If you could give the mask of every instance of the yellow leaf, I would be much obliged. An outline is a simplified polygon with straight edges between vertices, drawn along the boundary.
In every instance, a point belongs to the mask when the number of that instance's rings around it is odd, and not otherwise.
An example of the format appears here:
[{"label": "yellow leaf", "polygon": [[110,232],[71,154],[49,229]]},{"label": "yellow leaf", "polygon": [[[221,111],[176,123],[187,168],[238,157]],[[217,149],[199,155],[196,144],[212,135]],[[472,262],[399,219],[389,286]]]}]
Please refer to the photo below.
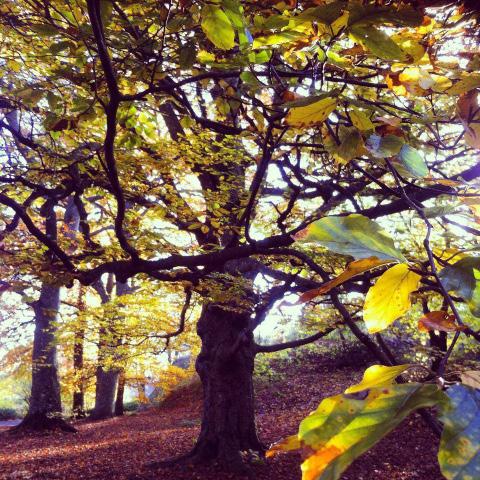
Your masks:
[{"label": "yellow leaf", "polygon": [[342,28],[343,28],[347,25],[349,18],[349,13],[351,13],[347,10],[345,10],[342,15],[333,22],[330,26],[332,30],[333,35],[337,35]]},{"label": "yellow leaf", "polygon": [[336,98],[327,97],[306,106],[291,108],[287,115],[285,120],[288,125],[299,127],[302,127],[319,124],[326,120],[332,111],[336,108],[337,102]]},{"label": "yellow leaf", "polygon": [[374,130],[375,126],[367,115],[360,110],[355,108],[353,108],[349,113],[353,124],[359,130],[363,131]]},{"label": "yellow leaf", "polygon": [[364,307],[363,317],[369,333],[375,333],[383,330],[406,312],[411,307],[410,294],[417,289],[421,277],[417,274],[410,271],[407,264],[402,263],[394,266],[389,269],[381,275],[374,286],[370,288],[367,294]]},{"label": "yellow leaf", "polygon": [[448,88],[446,91],[447,94],[452,95],[460,95],[465,93],[475,88],[480,87],[480,73],[464,73],[460,79],[454,83],[452,87]]},{"label": "yellow leaf", "polygon": [[393,366],[373,365],[365,370],[362,381],[358,384],[350,387],[344,392],[348,394],[358,392],[375,387],[380,387],[392,384],[396,378],[410,367],[410,364],[405,364],[403,365]]}]

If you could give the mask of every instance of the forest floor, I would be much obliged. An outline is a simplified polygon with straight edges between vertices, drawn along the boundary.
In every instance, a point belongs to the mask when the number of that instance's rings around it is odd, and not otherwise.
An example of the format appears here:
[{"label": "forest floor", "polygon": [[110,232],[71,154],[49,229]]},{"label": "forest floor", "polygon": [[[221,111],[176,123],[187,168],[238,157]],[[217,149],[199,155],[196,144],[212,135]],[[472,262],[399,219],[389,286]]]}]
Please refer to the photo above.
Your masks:
[{"label": "forest floor", "polygon": [[[55,479],[73,480],[88,479],[121,480],[219,480],[235,478],[215,467],[193,467],[178,465],[153,471],[146,468],[145,464],[189,452],[199,431],[201,412],[201,387],[197,382],[176,391],[160,408],[109,420],[93,422],[82,421],[77,423],[78,434],[54,433],[42,436],[13,436],[6,431],[0,432],[0,480],[32,480]],[[257,378],[257,421],[260,437],[267,445],[295,432],[301,419],[315,408],[323,397],[339,393],[361,377],[362,368],[345,365],[332,366],[331,359],[309,353],[289,362],[278,361],[272,367],[265,367]],[[442,480],[436,457],[438,441],[417,415],[412,415],[398,428],[355,462],[342,476],[342,480]],[[263,462],[256,462],[252,468],[258,480],[297,480],[301,479],[299,455],[295,454],[283,454]]]}]

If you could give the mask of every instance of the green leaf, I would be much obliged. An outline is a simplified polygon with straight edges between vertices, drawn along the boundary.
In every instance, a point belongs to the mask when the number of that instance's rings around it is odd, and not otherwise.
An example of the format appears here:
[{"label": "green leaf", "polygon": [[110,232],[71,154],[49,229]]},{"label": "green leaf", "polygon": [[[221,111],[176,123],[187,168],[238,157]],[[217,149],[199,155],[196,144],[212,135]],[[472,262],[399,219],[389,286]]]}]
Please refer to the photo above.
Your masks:
[{"label": "green leaf", "polygon": [[407,54],[384,32],[371,26],[363,26],[355,25],[350,30],[351,34],[355,41],[361,44],[380,59],[402,61],[407,60]]},{"label": "green leaf", "polygon": [[353,2],[349,9],[350,13],[349,18],[349,25],[352,26],[356,25],[369,26],[391,25],[397,27],[404,26],[408,26],[412,27],[421,25],[424,17],[421,11],[417,11],[410,7],[404,5],[398,8],[391,6],[380,7],[373,5],[361,5]]},{"label": "green leaf", "polygon": [[111,21],[112,19],[113,5],[111,1],[109,0],[100,0],[99,4],[100,8],[100,15],[102,22],[104,26],[108,25]]},{"label": "green leaf", "polygon": [[475,88],[480,87],[480,73],[464,73],[462,77],[455,83],[449,88],[444,92],[449,95],[460,95],[465,93]]},{"label": "green leaf", "polygon": [[182,46],[179,51],[179,64],[181,68],[186,69],[191,68],[195,62],[197,54],[196,46],[192,43]]},{"label": "green leaf", "polygon": [[363,139],[359,131],[355,128],[346,129],[340,133],[340,137],[341,143],[332,153],[335,159],[341,163],[347,163],[356,157],[360,156],[365,152]]},{"label": "green leaf", "polygon": [[29,27],[31,30],[43,37],[49,37],[51,36],[58,35],[58,29],[48,24],[31,24]]},{"label": "green leaf", "polygon": [[300,24],[306,21],[314,21],[329,25],[341,16],[343,11],[347,5],[347,1],[336,1],[316,7],[309,8],[304,11],[291,20],[296,24]]},{"label": "green leaf", "polygon": [[402,262],[406,261],[400,251],[395,248],[393,240],[384,233],[381,227],[377,223],[362,215],[357,214],[353,214],[348,216],[331,216],[325,217],[311,224],[297,236],[300,240],[317,242],[331,250],[338,253],[352,256],[357,259],[370,257],[374,256],[380,259],[393,259]]},{"label": "green leaf", "polygon": [[51,53],[55,55],[65,50],[69,49],[72,44],[70,41],[59,41],[61,42],[52,43],[52,44],[49,49]]},{"label": "green leaf", "polygon": [[473,315],[480,316],[480,257],[470,257],[463,258],[452,265],[445,268],[439,274],[441,280],[447,291],[454,291],[468,302],[469,307]]},{"label": "green leaf", "polygon": [[480,478],[480,390],[464,385],[455,385],[446,390],[450,401],[441,418],[444,424],[438,456],[440,467],[443,475],[449,480],[472,480]]},{"label": "green leaf", "polygon": [[429,171],[424,159],[419,153],[416,149],[405,143],[401,148],[399,153],[398,158],[403,167],[409,172],[416,177],[424,177],[428,175]]},{"label": "green leaf", "polygon": [[235,32],[230,20],[223,10],[217,6],[208,4],[203,7],[201,15],[202,19],[201,25],[202,29],[209,40],[218,48],[225,50],[229,50],[235,46]]},{"label": "green leaf", "polygon": [[398,154],[405,143],[403,138],[395,135],[389,134],[383,137],[377,134],[373,134],[366,140],[365,146],[372,155],[377,158],[386,158],[391,157]]}]

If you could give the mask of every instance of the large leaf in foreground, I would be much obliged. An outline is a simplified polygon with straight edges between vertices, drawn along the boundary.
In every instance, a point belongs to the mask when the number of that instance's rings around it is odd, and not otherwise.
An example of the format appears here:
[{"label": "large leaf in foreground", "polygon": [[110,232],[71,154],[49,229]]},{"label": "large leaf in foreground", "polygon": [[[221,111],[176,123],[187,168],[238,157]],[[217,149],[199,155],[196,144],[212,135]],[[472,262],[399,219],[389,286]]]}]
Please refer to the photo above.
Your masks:
[{"label": "large leaf in foreground", "polygon": [[297,240],[310,241],[317,242],[331,250],[338,253],[352,256],[357,259],[367,258],[373,256],[383,260],[394,260],[403,262],[405,259],[399,250],[395,248],[393,240],[384,233],[379,225],[365,216],[357,214],[353,214],[348,216],[333,216],[325,217],[312,223],[304,230],[297,235]]},{"label": "large leaf in foreground", "polygon": [[[349,393],[338,395],[324,399],[316,410],[301,422],[297,438],[289,437],[272,448],[269,454],[302,448],[304,453],[308,456],[302,465],[302,480],[338,480],[343,472],[356,458],[369,449],[399,424],[405,417],[418,408],[434,406],[445,401],[445,396],[436,385],[424,385],[416,383],[397,385],[392,384],[395,377],[402,373],[408,366],[404,365],[393,367],[373,366],[365,372],[364,380],[358,385],[348,389]],[[370,388],[357,391],[356,387],[362,388],[369,384]]]},{"label": "large leaf in foreground", "polygon": [[370,288],[367,294],[364,307],[363,317],[369,333],[374,333],[382,331],[386,328],[409,309],[411,304],[410,299],[410,294],[417,289],[421,277],[417,274],[410,271],[407,264],[398,264],[385,271],[379,278],[374,286]]},{"label": "large leaf in foreground", "polygon": [[438,457],[442,474],[449,480],[475,480],[480,478],[480,390],[465,385],[453,385],[447,392],[450,402],[449,408],[443,413],[442,418],[444,425]]},{"label": "large leaf in foreground", "polygon": [[462,297],[468,304],[472,313],[476,316],[480,316],[480,257],[473,257],[469,256],[461,259],[452,265],[445,268],[441,271],[439,275],[442,282],[447,291],[453,291]]}]

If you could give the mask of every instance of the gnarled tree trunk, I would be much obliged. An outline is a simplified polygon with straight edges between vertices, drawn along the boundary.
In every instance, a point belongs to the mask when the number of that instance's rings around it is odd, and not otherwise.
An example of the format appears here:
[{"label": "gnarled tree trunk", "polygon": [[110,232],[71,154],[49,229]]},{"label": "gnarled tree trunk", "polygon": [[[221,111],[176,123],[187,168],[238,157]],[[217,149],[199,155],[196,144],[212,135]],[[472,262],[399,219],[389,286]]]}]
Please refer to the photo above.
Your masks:
[{"label": "gnarled tree trunk", "polygon": [[264,447],[257,437],[254,413],[253,373],[255,352],[253,336],[249,328],[250,320],[250,313],[228,310],[213,304],[204,307],[197,329],[202,342],[202,348],[195,365],[203,385],[204,395],[204,408],[200,435],[192,454],[193,459],[200,461],[209,461],[215,459],[232,469],[240,471],[245,469],[241,455],[242,451],[253,450],[263,453]]},{"label": "gnarled tree trunk", "polygon": [[126,381],[124,369],[121,369],[119,375],[117,390],[115,405],[115,409],[114,410],[115,416],[120,416],[124,415],[124,401],[125,381]]}]

